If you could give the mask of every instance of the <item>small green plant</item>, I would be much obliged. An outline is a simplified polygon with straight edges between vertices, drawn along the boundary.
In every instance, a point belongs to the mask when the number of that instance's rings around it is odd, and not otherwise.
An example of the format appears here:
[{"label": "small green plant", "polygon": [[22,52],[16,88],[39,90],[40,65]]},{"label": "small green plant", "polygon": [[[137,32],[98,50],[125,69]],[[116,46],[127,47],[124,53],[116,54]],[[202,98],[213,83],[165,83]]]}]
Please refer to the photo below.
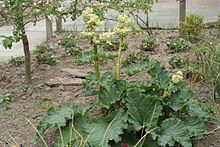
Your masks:
[{"label": "small green plant", "polygon": [[46,85],[43,83],[38,83],[35,87],[39,89],[41,89]]},{"label": "small green plant", "polygon": [[77,55],[80,51],[81,53],[81,49],[80,48],[76,46],[77,38],[71,34],[67,35],[69,34],[66,34],[64,35],[59,39],[59,43],[58,43],[63,49],[62,55],[64,56]]},{"label": "small green plant", "polygon": [[38,63],[43,64],[54,65],[56,64],[56,60],[55,51],[51,48],[49,44],[45,43],[42,44],[38,46],[37,47],[33,52],[33,54],[36,59]]},{"label": "small green plant", "polygon": [[203,30],[205,27],[204,22],[204,18],[201,16],[196,14],[192,14],[188,16],[187,15],[185,22],[181,22],[179,27],[179,31],[180,35],[186,39],[189,39],[191,41],[197,40],[198,37],[202,37],[203,31]]},{"label": "small green plant", "polygon": [[180,38],[180,39],[173,38],[175,39],[169,39],[171,40],[167,41],[166,45],[167,45],[169,51],[167,52],[171,53],[175,53],[184,52],[191,49],[192,48],[188,45],[188,41],[187,43],[184,39]]},{"label": "small green plant", "polygon": [[20,87],[22,93],[28,92],[27,91],[29,87],[28,85],[22,84]]},{"label": "small green plant", "polygon": [[186,63],[185,59],[180,56],[173,56],[169,59],[169,63],[172,67],[173,68],[183,68]]},{"label": "small green plant", "polygon": [[75,36],[74,36],[71,34],[66,34],[62,36],[61,37],[59,40],[58,44],[62,46],[60,47],[69,48],[76,47],[76,40]]},{"label": "small green plant", "polygon": [[9,102],[11,98],[10,99],[11,95],[10,94],[6,94],[4,95],[0,95],[0,105],[2,105],[3,103],[3,105]]},{"label": "small green plant", "polygon": [[8,105],[11,99],[11,94],[6,94],[4,95],[0,95],[0,107],[3,108],[4,112],[4,114],[8,115],[6,116],[11,116],[12,114],[12,113],[9,109]]},{"label": "small green plant", "polygon": [[148,37],[147,38],[147,39],[142,40],[140,46],[141,50],[146,51],[155,51],[155,49],[157,46],[157,41],[155,37],[154,36],[150,36]]},{"label": "small green plant", "polygon": [[18,67],[22,65],[23,63],[24,65],[24,58],[22,57],[14,57],[12,56],[9,61],[9,63],[13,65],[14,66]]},{"label": "small green plant", "polygon": [[149,59],[148,55],[144,52],[141,51],[137,53],[133,53],[129,54],[123,62],[123,66],[126,67],[130,66],[131,65],[139,63],[148,62],[149,60]]},{"label": "small green plant", "polygon": [[62,55],[64,56],[77,55],[81,53],[82,51],[83,50],[77,47],[71,47],[69,48],[64,48],[63,51]]},{"label": "small green plant", "polygon": [[[119,46],[120,43],[118,39],[114,39],[113,41],[109,42],[104,41],[100,42],[99,47],[100,45],[100,49],[101,48],[108,51],[114,51],[118,50]],[[127,50],[128,49],[128,45],[129,44],[125,43],[122,49],[123,50]]]}]

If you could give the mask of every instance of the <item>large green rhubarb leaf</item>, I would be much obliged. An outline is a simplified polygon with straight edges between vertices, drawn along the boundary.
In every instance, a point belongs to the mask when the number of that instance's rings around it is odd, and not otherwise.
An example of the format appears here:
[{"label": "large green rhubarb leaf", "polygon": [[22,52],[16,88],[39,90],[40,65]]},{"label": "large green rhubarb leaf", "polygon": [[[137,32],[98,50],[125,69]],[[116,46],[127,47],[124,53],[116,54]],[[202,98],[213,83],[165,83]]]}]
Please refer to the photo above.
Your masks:
[{"label": "large green rhubarb leaf", "polygon": [[161,107],[159,99],[158,99],[153,96],[142,93],[141,89],[137,88],[132,88],[128,90],[127,97],[127,103],[126,105],[128,109],[129,118],[129,122],[133,124],[136,130],[138,130],[146,128],[150,128],[155,127],[158,121],[158,118],[161,114],[162,107]]},{"label": "large green rhubarb leaf", "polygon": [[84,129],[84,126],[89,125],[91,121],[92,120],[88,117],[84,115],[80,115],[76,117],[75,116],[74,120],[68,121],[66,126],[65,127],[61,127],[61,133],[59,133],[59,136],[58,136],[55,144],[54,147],[67,147],[65,146],[70,145],[70,141],[72,145],[73,146],[79,146],[83,144],[87,146],[88,146],[88,144],[86,134],[87,134]]},{"label": "large green rhubarb leaf", "polygon": [[117,101],[121,100],[123,98],[123,94],[125,90],[126,86],[126,81],[115,81],[112,85],[111,82],[108,86],[106,83],[106,87],[102,87],[102,90],[100,92],[100,102],[101,106],[107,108],[107,109],[112,105],[110,104],[114,104]]},{"label": "large green rhubarb leaf", "polygon": [[126,68],[126,71],[128,76],[132,76],[143,71],[147,69],[149,65],[148,63],[138,63],[140,64],[130,65],[130,66]]},{"label": "large green rhubarb leaf", "polygon": [[214,115],[213,111],[211,107],[205,106],[206,105],[198,102],[194,102],[196,103],[191,103],[189,104],[188,113],[191,117],[195,117],[203,121],[217,121],[215,116]]},{"label": "large green rhubarb leaf", "polygon": [[188,132],[188,128],[185,124],[184,122],[177,118],[170,118],[165,120],[164,120],[161,126],[162,126],[159,132],[158,139],[158,144],[164,147],[168,146],[166,145],[173,146],[175,145],[175,143],[179,143],[184,147],[192,147],[192,143],[190,141],[190,133]]},{"label": "large green rhubarb leaf", "polygon": [[73,117],[74,119],[74,115],[78,113],[79,115],[81,112],[81,111],[78,106],[64,105],[63,105],[56,109],[54,108],[50,108],[48,111],[48,115],[41,121],[37,127],[38,130],[41,135],[48,129],[50,128],[66,126],[67,121],[72,119]]},{"label": "large green rhubarb leaf", "polygon": [[200,120],[188,117],[188,118],[183,120],[185,123],[187,125],[190,136],[193,136],[199,139],[201,139],[203,137],[204,133],[208,132],[207,131],[207,127],[206,127],[204,122]]},{"label": "large green rhubarb leaf", "polygon": [[113,141],[118,142],[121,140],[121,135],[123,134],[123,130],[127,128],[127,114],[122,111],[124,110],[120,110],[115,114],[110,115],[112,116],[102,117],[98,117],[94,120],[93,120],[91,124],[85,126],[85,129],[88,134],[88,141],[90,146],[95,147],[108,147],[109,141]]},{"label": "large green rhubarb leaf", "polygon": [[154,61],[150,63],[149,67],[147,72],[150,74],[152,79],[155,83],[156,84],[160,87],[165,89],[165,88],[169,87],[170,82],[170,78],[171,78],[168,71],[166,71],[166,69],[162,66],[161,65],[159,61]]},{"label": "large green rhubarb leaf", "polygon": [[[175,111],[177,111],[181,109],[182,109],[183,106],[187,104],[193,103],[195,101],[199,100],[198,99],[197,95],[193,93],[193,91],[187,87],[185,86],[183,86],[182,89],[181,89],[175,93],[171,94],[170,98],[170,102],[169,106]],[[192,101],[192,102],[188,102],[191,101]]]}]

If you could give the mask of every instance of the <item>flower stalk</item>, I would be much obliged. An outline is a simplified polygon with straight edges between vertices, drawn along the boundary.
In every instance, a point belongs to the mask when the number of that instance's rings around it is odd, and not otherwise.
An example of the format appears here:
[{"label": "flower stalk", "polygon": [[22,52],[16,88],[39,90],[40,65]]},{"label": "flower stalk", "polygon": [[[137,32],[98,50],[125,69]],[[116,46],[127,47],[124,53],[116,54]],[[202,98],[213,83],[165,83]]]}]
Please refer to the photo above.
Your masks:
[{"label": "flower stalk", "polygon": [[95,72],[96,78],[97,80],[100,79],[100,73],[99,62],[99,58],[98,53],[97,44],[95,44],[91,39],[91,41],[93,48],[93,57]]},{"label": "flower stalk", "polygon": [[120,41],[118,53],[118,57],[116,65],[116,80],[120,80],[121,68],[122,54],[122,50],[124,43],[124,39],[122,38],[120,38]]}]

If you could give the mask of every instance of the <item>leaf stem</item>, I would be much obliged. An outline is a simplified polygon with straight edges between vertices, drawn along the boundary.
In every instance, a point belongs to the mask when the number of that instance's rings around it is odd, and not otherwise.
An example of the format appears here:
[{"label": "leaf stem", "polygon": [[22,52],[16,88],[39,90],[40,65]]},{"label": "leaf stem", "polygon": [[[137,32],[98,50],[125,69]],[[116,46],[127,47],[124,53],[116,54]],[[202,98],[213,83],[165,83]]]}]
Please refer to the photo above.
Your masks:
[{"label": "leaf stem", "polygon": [[93,59],[94,57],[93,61],[94,59],[94,63],[96,78],[97,80],[100,79],[100,75],[99,62],[98,51],[97,46],[93,41],[93,39],[91,39],[91,41],[93,48],[94,55]]},{"label": "leaf stem", "polygon": [[120,76],[121,68],[120,70],[121,66],[122,54],[122,50],[124,39],[122,38],[120,38],[120,41],[118,53],[118,57],[116,65],[116,80],[120,80]]}]

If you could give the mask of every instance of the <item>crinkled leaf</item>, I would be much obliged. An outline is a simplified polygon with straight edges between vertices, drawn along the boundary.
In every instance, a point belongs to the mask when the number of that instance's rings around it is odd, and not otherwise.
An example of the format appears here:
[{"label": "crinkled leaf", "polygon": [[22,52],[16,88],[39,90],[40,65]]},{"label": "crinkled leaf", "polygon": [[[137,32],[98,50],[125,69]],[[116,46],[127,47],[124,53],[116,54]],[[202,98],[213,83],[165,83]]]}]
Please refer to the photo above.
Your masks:
[{"label": "crinkled leaf", "polygon": [[111,72],[107,72],[102,75],[101,76],[99,80],[97,80],[95,75],[94,74],[87,76],[84,82],[83,81],[83,85],[86,90],[86,94],[89,95],[95,95],[99,93],[100,86],[101,87],[107,87],[112,84],[116,81],[115,74]]},{"label": "crinkled leaf", "polygon": [[114,104],[117,100],[118,101],[122,99],[124,95],[123,96],[126,86],[126,81],[120,81],[122,80],[118,81],[120,80],[116,81],[112,84],[107,85],[109,86],[103,87],[102,86],[102,90],[101,90],[99,95],[100,100],[100,104],[101,106],[107,108],[107,109],[112,105],[110,104]]},{"label": "crinkled leaf", "polygon": [[161,128],[159,132],[158,139],[158,144],[164,147],[167,145],[172,146],[174,146],[175,142],[181,143],[180,144],[184,147],[192,147],[192,143],[190,141],[190,134],[189,134],[187,125],[184,124],[184,122],[177,118],[169,118],[165,120],[164,120],[162,124],[161,123]]},{"label": "crinkled leaf", "polygon": [[165,88],[169,87],[170,81],[170,76],[169,74],[163,66],[161,66],[161,65],[157,60],[156,62],[154,61],[155,62],[150,62],[149,65],[148,72],[151,76],[152,80],[154,80],[155,84],[156,84],[160,87],[165,89]]},{"label": "crinkled leaf", "polygon": [[175,111],[177,111],[181,109],[184,104],[189,104],[189,100],[190,101],[194,102],[196,100],[197,102],[198,98],[197,95],[195,93],[194,94],[192,90],[184,86],[184,87],[175,93],[171,94],[170,98],[170,102],[169,106]]},{"label": "crinkled leaf", "polygon": [[52,128],[59,126],[61,127],[66,126],[67,121],[72,119],[73,118],[75,114],[80,114],[81,112],[81,111],[78,106],[64,105],[63,105],[58,108],[59,109],[51,108],[48,111],[48,115],[41,121],[37,127],[38,130],[41,135],[47,130],[47,129]]},{"label": "crinkled leaf", "polygon": [[149,64],[147,63],[138,63],[140,64],[131,65],[126,68],[126,71],[128,76],[132,76],[143,71],[147,69]]},{"label": "crinkled leaf", "polygon": [[90,136],[88,137],[88,141],[90,145],[90,146],[99,147],[104,146],[102,147],[107,147],[109,142],[109,141],[113,141],[118,142],[121,140],[121,136],[119,135],[123,134],[123,130],[126,129],[127,125],[127,114],[125,113],[121,110],[120,110],[114,115],[112,115],[108,117],[98,117],[94,120],[93,120],[91,124],[85,126],[85,129],[88,134],[90,133]]},{"label": "crinkled leaf", "polygon": [[212,108],[204,105],[204,104],[197,102],[195,103],[191,103],[189,104],[188,113],[191,117],[195,117],[201,120],[206,121],[216,121],[216,117],[214,115]]},{"label": "crinkled leaf", "polygon": [[129,122],[133,124],[136,130],[140,130],[140,129],[148,127],[150,128],[155,127],[158,121],[158,118],[161,114],[162,107],[161,107],[159,99],[156,98],[150,95],[147,95],[143,93],[142,92],[140,89],[136,88],[131,88],[133,89],[129,89],[127,95],[127,103],[126,105],[128,109],[129,118]]},{"label": "crinkled leaf", "polygon": [[207,132],[207,129],[203,121],[196,119],[192,118],[188,117],[190,118],[184,119],[184,121],[187,126],[190,136],[197,137],[197,139],[201,139],[203,136],[203,134]]}]

